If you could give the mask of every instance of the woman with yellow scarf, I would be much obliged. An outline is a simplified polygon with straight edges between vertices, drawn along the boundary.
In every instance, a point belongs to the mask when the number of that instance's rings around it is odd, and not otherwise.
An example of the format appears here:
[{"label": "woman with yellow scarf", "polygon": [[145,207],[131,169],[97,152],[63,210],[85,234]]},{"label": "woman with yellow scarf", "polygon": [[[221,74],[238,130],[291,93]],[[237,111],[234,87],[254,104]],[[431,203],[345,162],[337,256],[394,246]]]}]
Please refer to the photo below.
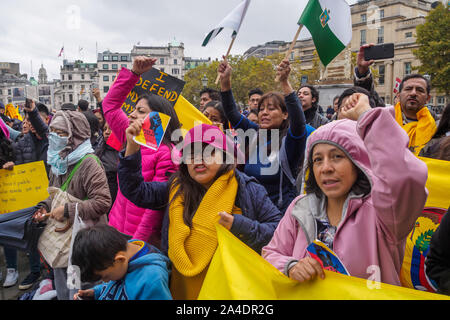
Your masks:
[{"label": "woman with yellow scarf", "polygon": [[[127,130],[127,148],[124,155],[120,154],[119,177],[119,184],[124,195],[138,206],[153,209],[165,208],[166,212],[163,223],[161,247],[163,252],[167,254],[173,264],[170,287],[174,299],[190,300],[197,298],[210,263],[217,247],[217,237],[215,225],[218,222],[255,251],[261,253],[261,248],[269,242],[282,216],[278,209],[269,198],[264,188],[256,180],[236,170],[235,159],[235,144],[218,127],[204,124],[192,128],[185,137],[181,152],[181,161],[178,171],[166,182],[144,182],[141,173],[141,163],[139,147],[132,139],[141,131],[141,123],[134,123]],[[172,154],[178,153],[175,148]]]}]

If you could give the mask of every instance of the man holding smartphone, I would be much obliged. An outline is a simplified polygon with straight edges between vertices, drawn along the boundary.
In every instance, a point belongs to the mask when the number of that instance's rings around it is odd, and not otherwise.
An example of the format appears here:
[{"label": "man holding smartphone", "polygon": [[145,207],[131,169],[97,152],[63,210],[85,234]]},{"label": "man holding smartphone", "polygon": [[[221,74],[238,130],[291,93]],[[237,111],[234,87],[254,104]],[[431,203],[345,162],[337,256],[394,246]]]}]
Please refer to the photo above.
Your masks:
[{"label": "man holding smartphone", "polygon": [[[398,99],[394,107],[396,121],[407,133],[410,139],[408,146],[413,153],[418,155],[421,149],[430,141],[436,130],[436,123],[431,113],[426,106],[430,99],[431,86],[429,80],[420,74],[410,74],[403,78],[399,88]],[[357,56],[357,66],[355,69],[355,75],[354,84],[364,88],[369,91],[376,102],[377,106],[385,106],[375,90],[373,76],[370,70],[370,66],[374,63],[375,59],[367,60],[364,58],[365,49],[373,47],[374,43],[361,46]]]}]

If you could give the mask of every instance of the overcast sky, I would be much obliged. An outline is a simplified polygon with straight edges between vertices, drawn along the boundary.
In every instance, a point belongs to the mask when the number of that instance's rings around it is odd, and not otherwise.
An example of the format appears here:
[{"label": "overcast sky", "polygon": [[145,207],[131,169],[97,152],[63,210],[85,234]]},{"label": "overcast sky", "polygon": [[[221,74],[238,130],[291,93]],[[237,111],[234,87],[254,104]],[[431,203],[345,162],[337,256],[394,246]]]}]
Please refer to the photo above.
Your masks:
[{"label": "overcast sky", "polygon": [[[37,77],[41,62],[47,70],[49,80],[61,78],[59,71],[63,59],[58,57],[61,48],[64,44],[66,60],[81,59],[86,62],[96,62],[96,42],[99,52],[109,49],[114,52],[130,52],[134,44],[140,43],[149,46],[165,46],[174,39],[183,42],[185,47],[185,56],[196,58],[217,58],[225,54],[231,39],[231,30],[225,30],[205,47],[201,46],[203,39],[241,0],[140,0],[99,0],[56,1],[46,0],[35,1],[27,0],[2,0],[0,14],[0,62],[20,62],[20,72]],[[252,46],[275,40],[292,41],[298,27],[297,22],[308,0],[252,0],[232,50],[230,54],[242,54]],[[300,38],[308,37],[309,33],[303,28]],[[346,0],[350,5],[357,0]],[[84,48],[79,54],[79,47]]]}]

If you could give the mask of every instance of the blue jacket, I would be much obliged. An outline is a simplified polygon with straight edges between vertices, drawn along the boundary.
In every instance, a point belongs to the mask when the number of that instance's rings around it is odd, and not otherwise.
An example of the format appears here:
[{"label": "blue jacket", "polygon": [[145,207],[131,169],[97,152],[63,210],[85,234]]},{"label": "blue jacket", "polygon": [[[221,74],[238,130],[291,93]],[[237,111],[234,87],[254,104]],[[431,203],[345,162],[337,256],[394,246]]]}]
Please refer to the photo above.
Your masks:
[{"label": "blue jacket", "polygon": [[[305,146],[307,135],[311,129],[306,127],[306,123],[305,116],[302,110],[301,104],[295,92],[285,96],[286,107],[289,115],[289,127],[280,147],[280,154],[271,160],[267,158],[260,159],[260,144],[256,143],[256,149],[251,153],[243,171],[248,175],[256,178],[265,188],[274,204],[279,208],[283,215],[292,201],[297,197],[298,193],[296,187],[295,178],[300,170],[305,150]],[[259,126],[248,119],[239,113],[231,90],[220,92],[225,113],[233,128],[246,131],[250,129],[259,130]],[[272,165],[280,167],[274,173],[270,174],[263,173],[262,169],[272,167]]]},{"label": "blue jacket", "polygon": [[[255,178],[249,177],[243,173],[235,170],[236,178],[238,182],[238,189],[235,203],[242,211],[242,215],[234,215],[234,221],[230,231],[237,237],[258,253],[260,253],[262,248],[270,241],[277,226],[283,215],[270,199],[264,187],[259,184]],[[169,192],[169,182],[144,182],[141,172],[141,154],[139,153],[124,158],[122,154],[119,155],[120,161],[118,173],[120,189],[124,196],[137,206],[157,210],[165,209],[165,214],[163,222],[161,248],[166,255],[168,251],[168,230],[169,218],[168,214]]]},{"label": "blue jacket", "polygon": [[127,274],[123,279],[116,281],[110,281],[106,283],[98,285],[93,288],[95,296],[95,300],[171,300],[172,298],[169,288],[169,270],[170,262],[168,258],[161,254],[159,250],[152,246],[149,246],[152,251],[129,262]]}]

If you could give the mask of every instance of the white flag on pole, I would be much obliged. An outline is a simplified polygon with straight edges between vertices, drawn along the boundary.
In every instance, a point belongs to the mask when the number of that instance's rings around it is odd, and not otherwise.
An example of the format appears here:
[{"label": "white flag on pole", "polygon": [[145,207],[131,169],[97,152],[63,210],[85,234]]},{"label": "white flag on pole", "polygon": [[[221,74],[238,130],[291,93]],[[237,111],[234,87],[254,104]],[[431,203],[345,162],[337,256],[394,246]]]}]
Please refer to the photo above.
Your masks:
[{"label": "white flag on pole", "polygon": [[250,4],[250,0],[243,0],[240,4],[223,19],[214,29],[207,34],[201,46],[205,46],[221,32],[225,28],[233,29],[232,38],[235,38],[239,30],[248,8],[249,4]]}]

